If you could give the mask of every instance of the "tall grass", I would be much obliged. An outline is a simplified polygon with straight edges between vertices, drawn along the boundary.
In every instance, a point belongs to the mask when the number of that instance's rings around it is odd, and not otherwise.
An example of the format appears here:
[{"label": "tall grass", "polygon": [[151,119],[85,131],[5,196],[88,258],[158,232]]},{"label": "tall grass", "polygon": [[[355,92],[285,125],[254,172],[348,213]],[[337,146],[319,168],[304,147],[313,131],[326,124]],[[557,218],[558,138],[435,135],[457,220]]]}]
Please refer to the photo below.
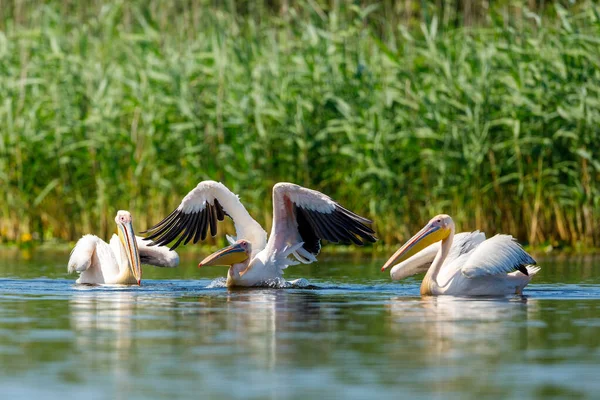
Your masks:
[{"label": "tall grass", "polygon": [[[112,222],[116,209],[131,209],[140,230],[167,214],[200,179],[219,179],[240,195],[252,214],[268,226],[271,214],[270,188],[279,180],[291,181],[323,191],[354,210],[373,218],[380,237],[390,245],[406,237],[435,213],[451,213],[460,229],[510,232],[528,243],[600,245],[600,8],[593,6],[568,9],[553,5],[542,17],[529,11],[517,25],[512,18],[492,13],[480,27],[450,29],[434,11],[418,26],[372,19],[381,8],[340,4],[325,10],[312,0],[281,11],[260,10],[260,18],[242,16],[232,0],[224,6],[178,2],[97,2],[89,13],[74,2],[48,3],[22,17],[7,16],[0,38],[0,240],[17,240],[24,233],[72,240],[91,231],[106,236],[115,228]],[[159,5],[174,4],[182,9],[167,13]]]}]

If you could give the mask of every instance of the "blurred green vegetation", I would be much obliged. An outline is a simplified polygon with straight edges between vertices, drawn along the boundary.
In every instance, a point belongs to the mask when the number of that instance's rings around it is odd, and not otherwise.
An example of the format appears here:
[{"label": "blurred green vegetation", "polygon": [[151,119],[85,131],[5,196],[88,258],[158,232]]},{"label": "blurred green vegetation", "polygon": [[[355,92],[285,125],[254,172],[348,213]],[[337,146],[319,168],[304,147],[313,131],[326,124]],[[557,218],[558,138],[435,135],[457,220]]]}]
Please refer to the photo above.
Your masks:
[{"label": "blurred green vegetation", "polygon": [[52,238],[72,240],[89,231],[106,237],[112,231],[116,209],[130,209],[140,231],[165,216],[196,183],[205,179],[220,180],[238,194],[258,221],[270,226],[272,184],[286,180],[323,191],[351,209],[373,219],[380,237],[390,245],[407,237],[432,216],[443,211],[452,215],[460,229],[510,233],[531,244],[600,246],[600,7],[589,1],[572,5],[551,2],[391,1],[225,1],[17,1],[0,0],[0,220],[0,242]]}]

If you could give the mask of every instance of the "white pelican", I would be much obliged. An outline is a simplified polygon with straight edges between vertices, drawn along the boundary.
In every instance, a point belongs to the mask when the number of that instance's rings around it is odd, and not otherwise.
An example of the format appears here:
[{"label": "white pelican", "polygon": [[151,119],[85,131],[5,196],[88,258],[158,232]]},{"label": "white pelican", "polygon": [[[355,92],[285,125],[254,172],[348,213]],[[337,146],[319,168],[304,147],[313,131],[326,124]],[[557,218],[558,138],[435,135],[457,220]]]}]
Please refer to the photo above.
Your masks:
[{"label": "white pelican", "polygon": [[113,234],[109,245],[98,237],[90,234],[83,236],[72,250],[68,265],[69,273],[78,272],[80,276],[76,283],[95,284],[141,284],[141,263],[158,266],[169,267],[174,267],[178,265],[179,257],[176,252],[158,247],[151,247],[139,237],[134,236],[131,214],[127,211],[119,210],[115,218],[118,229],[118,236]]},{"label": "white pelican", "polygon": [[[281,278],[285,268],[298,262],[306,264],[314,262],[320,250],[320,239],[336,243],[354,243],[362,246],[363,241],[375,242],[374,231],[365,225],[372,222],[346,209],[322,193],[290,183],[278,183],[273,188],[273,220],[271,234],[267,242],[267,233],[249,214],[236,195],[222,184],[214,181],[203,181],[185,196],[181,203],[169,216],[147,231],[147,240],[154,240],[157,245],[165,245],[179,238],[170,249],[174,249],[181,243],[186,244],[193,238],[195,243],[206,238],[209,225],[213,237],[217,230],[217,221],[222,221],[227,214],[234,222],[237,238],[227,237],[231,245],[208,256],[198,266],[219,265],[229,266],[226,286],[260,286]],[[287,258],[293,255],[297,262]]]},{"label": "white pelican", "polygon": [[[521,294],[523,289],[540,268],[532,266],[537,262],[509,235],[497,235],[487,240],[482,232],[465,233],[461,234],[460,242],[453,246],[455,226],[450,216],[442,214],[431,219],[428,224],[397,251],[382,267],[382,272],[399,261],[404,261],[392,268],[391,275],[393,279],[399,279],[419,272],[427,266],[433,249],[436,253],[421,284],[421,295],[496,295]],[[441,240],[441,246],[418,253],[423,249]]]},{"label": "white pelican", "polygon": [[[401,280],[407,277],[422,273],[426,273],[433,261],[441,246],[441,242],[436,242],[421,250],[415,254],[407,258],[403,257],[404,261],[393,266],[390,271],[391,280]],[[456,248],[463,252],[469,251],[473,249],[483,241],[485,240],[485,234],[479,231],[472,232],[463,232],[455,234],[454,238],[452,242],[451,253]]]}]

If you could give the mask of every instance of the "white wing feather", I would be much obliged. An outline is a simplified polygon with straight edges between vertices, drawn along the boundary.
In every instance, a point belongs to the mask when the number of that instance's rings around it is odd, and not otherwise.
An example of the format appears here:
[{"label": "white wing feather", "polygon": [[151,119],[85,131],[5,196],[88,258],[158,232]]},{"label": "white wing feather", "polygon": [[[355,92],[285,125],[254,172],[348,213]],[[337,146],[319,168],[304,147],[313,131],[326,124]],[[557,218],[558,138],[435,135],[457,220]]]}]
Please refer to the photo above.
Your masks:
[{"label": "white wing feather", "polygon": [[[477,230],[472,232],[463,232],[455,235],[454,237],[453,244],[447,257],[445,262],[448,263],[460,257],[473,251],[481,245],[486,239],[485,233],[484,233]],[[441,242],[436,243],[441,247]]]},{"label": "white wing feather", "polygon": [[[330,197],[320,192],[290,183],[282,182],[277,184],[273,188],[273,197],[274,203],[282,204],[283,197],[284,195],[288,197],[292,203],[309,210],[317,211],[321,213],[327,214],[331,213],[335,210],[336,204]],[[277,211],[282,211],[282,207],[277,207]],[[274,207],[274,213],[276,210]]]},{"label": "white wing feather", "polygon": [[[202,181],[186,195],[176,210],[169,216],[147,231],[149,234],[147,239],[151,239],[160,245],[164,245],[180,237],[173,247],[174,250],[184,238],[186,245],[194,236],[194,243],[198,240],[200,231],[206,232],[208,221],[212,219],[211,230],[214,236],[213,227],[217,225],[214,216],[208,215],[215,211],[216,200],[225,213],[233,220],[236,232],[237,239],[245,239],[251,243],[253,252],[259,251],[265,247],[267,238],[264,229],[252,218],[236,195],[220,182],[210,181]],[[210,209],[206,210],[208,204]]]},{"label": "white wing feather", "polygon": [[186,213],[204,210],[207,202],[212,202],[217,199],[225,211],[233,220],[236,232],[236,240],[245,239],[252,243],[253,247],[258,245],[262,250],[266,241],[267,234],[260,224],[253,219],[240,201],[238,196],[229,190],[226,186],[219,182],[213,181],[203,181],[198,184],[196,188],[189,192],[184,198],[178,208]]},{"label": "white wing feather", "polygon": [[153,246],[151,242],[145,241],[143,237],[136,236],[136,240],[141,262],[147,265],[151,265],[159,267],[166,267],[170,268],[177,267],[179,263],[179,255],[174,251],[162,246]]},{"label": "white wing feather", "polygon": [[68,264],[68,273],[79,272],[80,274],[79,282],[103,283],[109,277],[118,275],[119,271],[119,267],[117,259],[111,246],[96,236],[89,234],[83,236],[77,243],[72,252]]},{"label": "white wing feather", "polygon": [[299,261],[303,263],[313,262],[317,259],[309,252],[297,244],[304,242],[298,230],[298,225],[292,210],[288,209],[286,204],[285,197],[288,197],[291,202],[309,209],[316,210],[327,213],[331,213],[335,208],[335,203],[327,196],[319,192],[309,189],[304,188],[298,185],[289,183],[282,182],[276,184],[273,188],[273,221],[268,243],[266,248],[268,253],[275,255],[280,250],[294,248],[294,251],[290,253]]},{"label": "white wing feather", "polygon": [[118,272],[118,266],[117,261],[113,252],[109,245],[101,239],[95,235],[87,234],[82,237],[76,244],[71,253],[68,265],[68,273],[78,272],[82,272],[94,267],[99,267],[99,263],[113,266]]},{"label": "white wing feather", "polygon": [[[353,242],[360,245],[364,241],[375,242],[374,232],[364,224],[370,221],[347,210],[323,193],[290,183],[283,182],[275,185],[273,189],[273,221],[271,233],[266,249],[269,254],[273,254],[279,250],[295,248],[290,254],[303,263],[314,262],[320,250],[320,240],[325,239],[331,242]],[[302,237],[301,230],[304,230],[306,237]],[[296,245],[304,241],[302,246]],[[299,226],[301,221],[304,226]]]},{"label": "white wing feather", "polygon": [[96,247],[96,243],[100,240],[97,236],[91,235],[85,235],[79,239],[74,248],[72,249],[68,263],[68,273],[81,272],[87,270],[91,266],[93,257]]},{"label": "white wing feather", "polygon": [[[436,242],[404,261],[393,266],[390,271],[390,275],[393,280],[400,280],[420,273],[424,273],[428,270],[441,246],[441,242]],[[456,259],[462,255],[470,252],[485,240],[485,234],[479,231],[472,232],[462,232],[455,235],[451,249],[447,259],[446,263]]]},{"label": "white wing feather", "polygon": [[462,267],[462,274],[469,278],[493,275],[505,274],[513,272],[518,267],[536,264],[536,262],[520,245],[511,235],[496,235],[480,244],[469,256]]}]

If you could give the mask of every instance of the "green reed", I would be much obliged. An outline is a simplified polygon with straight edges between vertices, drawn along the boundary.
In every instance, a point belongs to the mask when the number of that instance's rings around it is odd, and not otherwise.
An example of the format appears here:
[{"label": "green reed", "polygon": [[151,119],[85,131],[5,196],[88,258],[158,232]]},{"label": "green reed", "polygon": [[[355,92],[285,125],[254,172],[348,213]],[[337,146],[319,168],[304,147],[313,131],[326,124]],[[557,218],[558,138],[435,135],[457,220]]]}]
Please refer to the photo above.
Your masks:
[{"label": "green reed", "polygon": [[[494,12],[478,27],[453,29],[435,11],[411,24],[384,21],[381,8],[341,5],[325,10],[308,1],[281,12],[264,8],[242,16],[235,3],[123,2],[90,2],[90,11],[68,2],[49,4],[5,16],[0,44],[0,241],[18,240],[25,233],[71,240],[88,231],[107,236],[113,229],[116,209],[130,209],[140,231],[167,214],[196,183],[205,179],[220,180],[236,192],[258,220],[269,226],[271,213],[270,189],[278,181],[290,181],[323,191],[351,209],[372,218],[383,243],[396,244],[438,212],[451,213],[460,230],[506,231],[531,244],[599,246],[600,238],[600,8],[594,6],[565,9],[558,6],[545,10],[543,17],[528,11],[520,20]],[[176,4],[164,11],[159,5]]]}]

